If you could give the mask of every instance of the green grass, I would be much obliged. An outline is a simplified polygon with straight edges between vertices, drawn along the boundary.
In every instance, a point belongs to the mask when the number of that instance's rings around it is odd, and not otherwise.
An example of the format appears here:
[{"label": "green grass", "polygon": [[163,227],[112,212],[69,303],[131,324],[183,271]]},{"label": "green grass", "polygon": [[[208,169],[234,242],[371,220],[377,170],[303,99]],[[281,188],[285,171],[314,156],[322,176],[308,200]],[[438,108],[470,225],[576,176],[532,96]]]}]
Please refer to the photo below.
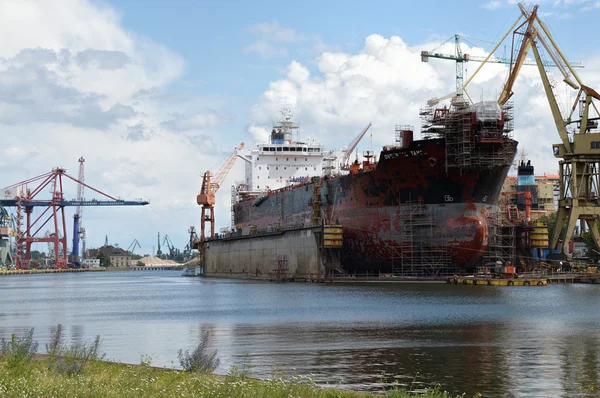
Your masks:
[{"label": "green grass", "polygon": [[[251,379],[240,373],[227,376],[193,373],[141,365],[129,365],[100,361],[87,362],[84,373],[72,375],[56,372],[47,366],[47,358],[39,356],[16,367],[7,365],[6,359],[0,359],[0,397],[221,397],[225,398],[242,397],[341,397],[368,397],[373,395],[349,391],[344,391],[317,387],[308,378],[296,377],[288,379],[277,377],[266,380]],[[454,396],[437,389],[424,394],[419,394],[402,391],[388,391],[383,395],[392,398],[424,397],[429,398],[450,398]]]}]

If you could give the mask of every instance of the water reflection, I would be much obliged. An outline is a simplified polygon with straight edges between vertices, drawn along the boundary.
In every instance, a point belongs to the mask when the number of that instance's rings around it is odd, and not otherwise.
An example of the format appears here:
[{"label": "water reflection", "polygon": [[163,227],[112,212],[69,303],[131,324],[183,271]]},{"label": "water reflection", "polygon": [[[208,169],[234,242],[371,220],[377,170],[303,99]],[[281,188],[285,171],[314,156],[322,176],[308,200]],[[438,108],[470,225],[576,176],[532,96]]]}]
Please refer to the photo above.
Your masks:
[{"label": "water reflection", "polygon": [[99,333],[108,358],[138,364],[142,355],[150,355],[157,366],[177,366],[177,350],[193,348],[205,330],[211,333],[211,344],[219,350],[222,374],[233,366],[248,365],[253,375],[265,377],[279,371],[292,375],[310,375],[319,383],[355,389],[376,390],[391,384],[426,387],[438,384],[451,392],[473,394],[480,391],[486,397],[584,396],[580,390],[599,385],[600,317],[596,304],[600,286],[566,285],[541,288],[500,288],[421,284],[372,284],[332,285],[284,284],[188,278],[168,271],[162,272],[24,276],[0,279],[0,336],[26,332],[31,327],[36,327],[36,337],[43,348],[57,322],[63,324],[67,340],[93,339]]}]

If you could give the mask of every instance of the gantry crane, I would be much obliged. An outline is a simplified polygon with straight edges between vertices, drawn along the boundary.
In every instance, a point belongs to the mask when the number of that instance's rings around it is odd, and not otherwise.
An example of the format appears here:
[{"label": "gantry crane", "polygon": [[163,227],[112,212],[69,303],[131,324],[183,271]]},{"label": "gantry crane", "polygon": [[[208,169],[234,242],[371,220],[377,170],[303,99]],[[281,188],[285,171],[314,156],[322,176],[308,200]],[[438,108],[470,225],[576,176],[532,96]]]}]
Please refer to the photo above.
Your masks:
[{"label": "gantry crane", "polygon": [[[537,12],[538,5],[528,11],[523,4],[519,3],[519,8],[522,14],[511,28],[524,16],[525,20],[513,33],[513,48],[517,48],[517,56],[511,66],[507,80],[498,101],[501,106],[512,94],[512,88],[529,49],[533,50],[535,61],[561,142],[553,145],[554,157],[559,158],[560,182],[559,206],[556,223],[556,227],[550,240],[550,248],[556,250],[560,237],[563,243],[562,252],[567,254],[569,244],[578,220],[587,223],[596,244],[600,247],[600,233],[598,227],[598,218],[600,218],[600,204],[598,200],[600,189],[600,135],[596,130],[600,114],[593,100],[600,100],[600,95],[593,89],[584,85],[550,33],[548,28],[540,19]],[[578,92],[568,115],[563,115],[559,106],[553,84],[550,80],[546,68],[549,64],[541,57],[540,44],[562,74],[564,82]],[[571,138],[567,126],[574,125]],[[579,115],[574,117],[574,113],[579,103]],[[516,47],[514,38],[518,38]],[[593,108],[595,116],[591,112]]]},{"label": "gantry crane", "polygon": [[[0,199],[0,205],[7,207],[16,207],[16,241],[17,249],[15,257],[16,267],[20,269],[27,269],[31,261],[31,244],[37,242],[47,242],[52,244],[56,268],[66,268],[68,263],[67,258],[67,237],[65,211],[65,207],[72,206],[127,206],[148,205],[149,201],[137,200],[125,201],[109,195],[67,174],[64,168],[58,167],[47,173],[13,184],[2,189],[5,199]],[[87,188],[101,195],[104,199],[65,200],[63,189],[63,177]],[[37,235],[49,222],[53,232],[45,236]],[[42,199],[37,196],[49,188],[52,196],[48,199]],[[40,207],[45,208],[37,218],[33,218],[34,207]]]},{"label": "gantry crane", "polygon": [[214,227],[215,220],[214,213],[215,195],[235,162],[238,153],[244,146],[243,141],[226,160],[213,176],[210,170],[206,171],[203,176],[203,180],[200,192],[197,196],[197,203],[202,206],[201,225],[201,234],[200,239],[205,240],[205,224],[210,222],[210,238],[214,237]]}]

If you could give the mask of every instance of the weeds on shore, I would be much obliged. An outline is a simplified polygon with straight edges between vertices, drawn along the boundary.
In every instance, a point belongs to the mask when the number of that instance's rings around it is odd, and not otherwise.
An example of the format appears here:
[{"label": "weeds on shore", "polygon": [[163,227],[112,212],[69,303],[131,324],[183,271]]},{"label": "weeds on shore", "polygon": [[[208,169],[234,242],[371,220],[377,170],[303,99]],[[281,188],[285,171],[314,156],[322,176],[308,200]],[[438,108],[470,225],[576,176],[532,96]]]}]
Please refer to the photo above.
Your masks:
[{"label": "weeds on shore", "polygon": [[3,336],[0,340],[0,359],[4,360],[8,369],[14,369],[31,360],[38,350],[38,342],[34,341],[33,338],[34,328],[31,328],[27,334],[23,337],[17,337],[17,335],[13,333],[10,340],[6,340]]},{"label": "weeds on shore", "polygon": [[204,373],[204,374],[213,372],[220,364],[220,360],[217,356],[217,350],[215,350],[211,353],[208,352],[209,336],[209,332],[203,332],[200,341],[190,355],[189,350],[184,351],[180,349],[178,352],[178,358],[181,366],[185,371],[190,372]]},{"label": "weeds on shore", "polygon": [[[382,396],[378,395],[318,387],[309,377],[297,376],[288,378],[277,372],[271,378],[264,380],[248,378],[249,367],[246,362],[240,367],[234,367],[225,377],[208,374],[219,365],[216,351],[208,352],[209,335],[205,332],[193,352],[179,350],[180,363],[187,371],[150,367],[151,357],[142,355],[140,366],[106,362],[102,361],[104,354],[100,354],[100,339],[98,335],[92,343],[82,342],[69,345],[64,343],[63,328],[60,324],[52,331],[50,340],[46,345],[47,357],[35,357],[39,344],[33,340],[33,328],[23,337],[12,336],[10,340],[0,339],[0,397],[71,397],[75,396],[98,397],[207,397],[264,397],[361,398]],[[406,391],[385,391],[383,395],[392,398],[453,398],[449,393],[436,388],[422,393]]]},{"label": "weeds on shore", "polygon": [[66,345],[64,341],[62,324],[58,324],[56,328],[51,333],[50,342],[46,344],[46,349],[48,357],[47,365],[49,369],[59,373],[70,375],[79,374],[83,373],[87,364],[91,361],[98,361],[104,358],[106,354],[100,354],[100,337],[98,334],[93,342],[87,342],[85,341],[72,343],[71,345]]}]

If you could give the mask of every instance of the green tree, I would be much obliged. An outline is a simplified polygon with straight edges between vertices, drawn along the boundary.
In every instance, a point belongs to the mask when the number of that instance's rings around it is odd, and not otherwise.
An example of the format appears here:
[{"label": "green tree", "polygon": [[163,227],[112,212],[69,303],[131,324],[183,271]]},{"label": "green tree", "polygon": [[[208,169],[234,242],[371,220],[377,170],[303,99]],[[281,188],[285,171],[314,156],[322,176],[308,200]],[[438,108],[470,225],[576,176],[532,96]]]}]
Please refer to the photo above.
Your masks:
[{"label": "green tree", "polygon": [[551,212],[553,213],[546,214],[538,218],[537,221],[541,222],[546,225],[547,225],[548,229],[548,236],[549,240],[552,239],[553,234],[556,223],[557,216],[557,212]]},{"label": "green tree", "polygon": [[31,251],[31,259],[34,260],[38,260],[42,258],[44,254],[36,250],[32,250],[34,251]]},{"label": "green tree", "polygon": [[[587,231],[582,234],[583,239],[586,246],[587,250],[586,256],[590,258],[594,263],[598,263],[600,260],[600,249],[593,238],[591,232]],[[600,225],[599,228],[600,230]]]},{"label": "green tree", "polygon": [[108,256],[100,251],[98,251],[96,258],[100,260],[100,265],[104,267],[108,267],[112,265],[110,260],[109,256]]}]

